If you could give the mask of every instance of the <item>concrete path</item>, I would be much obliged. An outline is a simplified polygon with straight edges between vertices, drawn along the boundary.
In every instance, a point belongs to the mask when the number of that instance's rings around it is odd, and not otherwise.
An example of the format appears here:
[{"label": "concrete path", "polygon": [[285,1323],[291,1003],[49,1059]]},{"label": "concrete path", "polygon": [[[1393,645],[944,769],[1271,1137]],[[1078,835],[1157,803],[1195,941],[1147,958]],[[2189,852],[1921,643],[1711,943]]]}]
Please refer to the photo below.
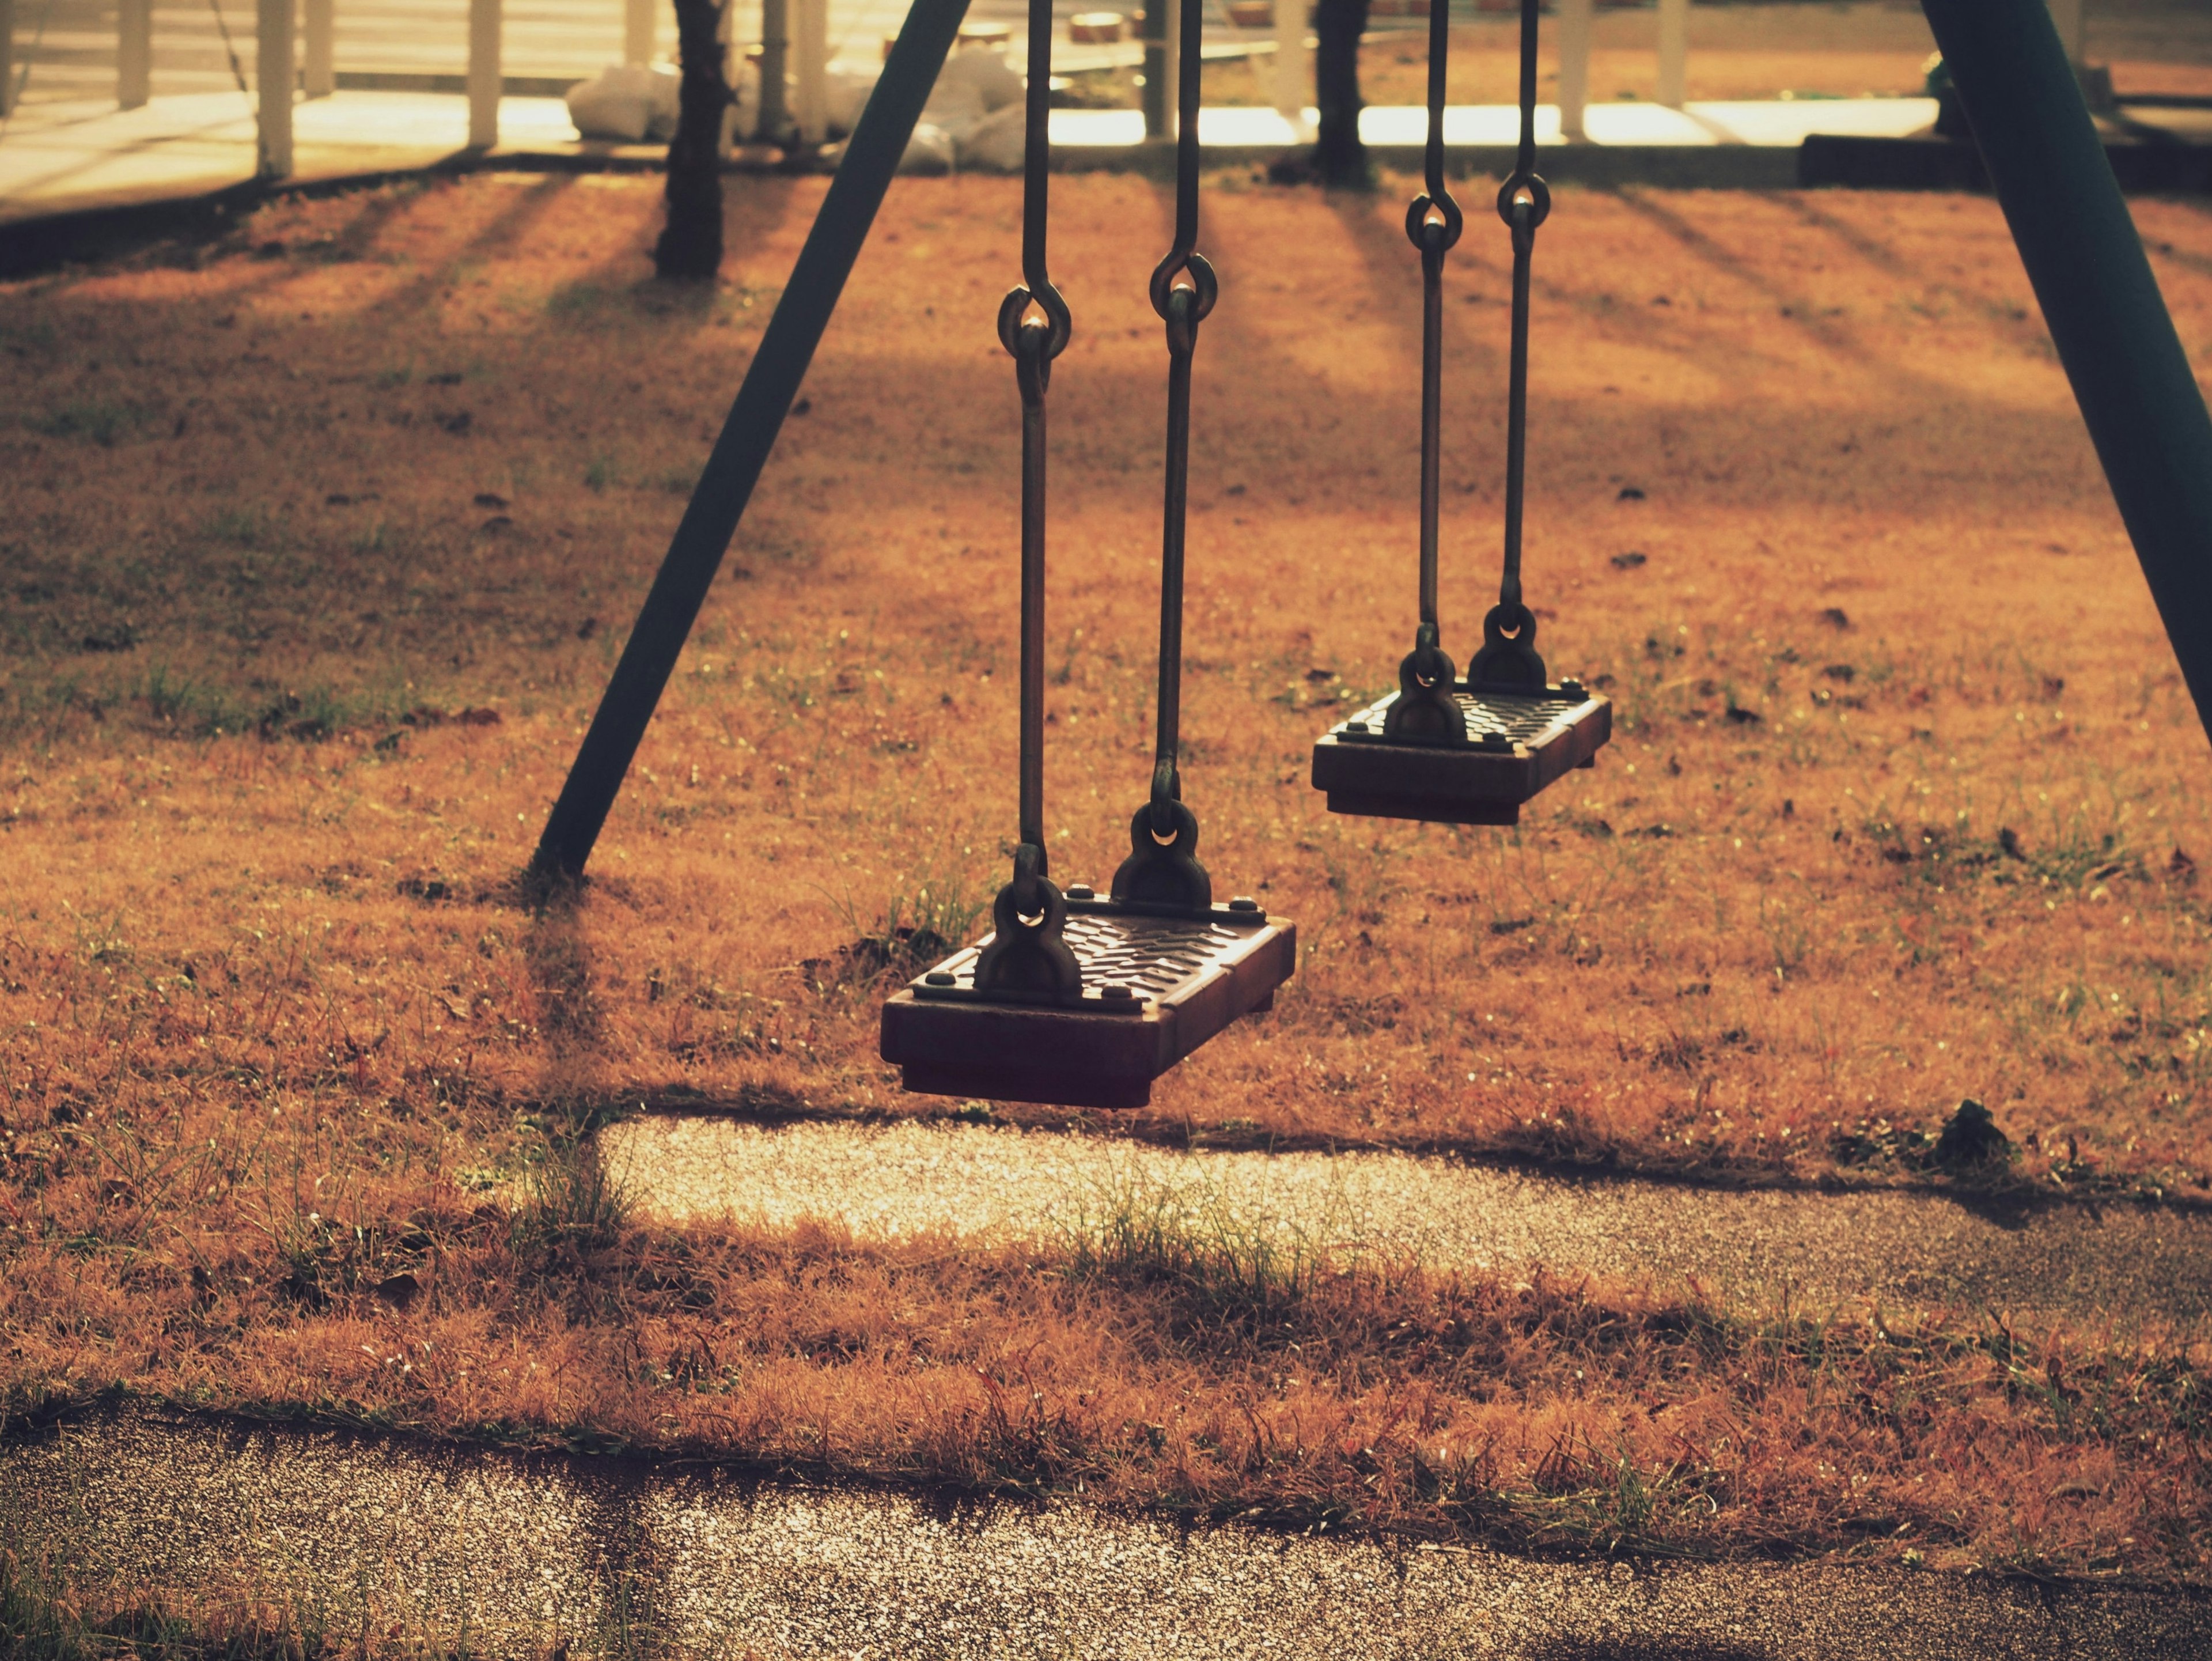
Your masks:
[{"label": "concrete path", "polygon": [[1479,1548],[1388,1546],[1224,1530],[1196,1533],[1066,1505],[943,1507],[898,1494],[767,1487],[624,1461],[471,1455],[331,1433],[278,1433],[129,1419],[96,1421],[13,1444],[0,1453],[0,1533],[26,1560],[58,1565],[78,1588],[257,1601],[313,1619],[340,1649],[368,1624],[441,1652],[521,1658],[570,1647],[614,1653],[617,1637],[729,1656],[1016,1661],[1099,1658],[1382,1661],[1489,1656],[1539,1661],[1938,1661],[1942,1658],[2160,1661],[2212,1653],[2212,1607],[2194,1596],[2032,1587],[1843,1563],[1630,1566],[1527,1561]]},{"label": "concrete path", "polygon": [[717,1217],[782,1231],[805,1218],[836,1220],[864,1237],[901,1238],[936,1231],[991,1239],[1063,1240],[1121,1227],[1163,1226],[1242,1251],[1266,1240],[1279,1251],[1342,1262],[1418,1260],[1434,1269],[1517,1270],[1537,1265],[1631,1279],[1698,1280],[1719,1292],[1824,1306],[1873,1297],[1893,1307],[1940,1305],[2063,1317],[2124,1331],[2151,1324],[2196,1334],[2212,1329],[2212,1211],[2064,1202],[1983,1205],[1925,1193],[1723,1190],[1632,1181],[1540,1176],[1393,1153],[1182,1153],[1139,1143],[979,1126],[795,1124],[778,1129],[707,1118],[647,1117],[614,1127],[603,1135],[604,1162],[644,1214],[673,1222]]},{"label": "concrete path", "polygon": [[[24,106],[0,143],[0,222],[210,192],[252,180],[257,162],[252,100],[233,88],[155,98],[140,110],[117,112],[110,97]],[[1695,104],[1679,111],[1643,103],[1592,106],[1588,144],[1563,144],[1554,107],[1540,110],[1539,141],[1549,152],[1547,172],[1562,179],[1579,171],[1650,172],[1689,183],[1793,184],[1796,149],[1810,132],[1887,137],[1927,127],[1935,114],[1931,100],[1907,99]],[[501,106],[501,144],[484,155],[468,153],[465,99],[446,92],[345,91],[296,104],[295,181],[306,183],[466,161],[471,165],[544,163],[659,165],[665,145],[623,145],[580,139],[558,98],[507,97]],[[1055,110],[1051,138],[1062,166],[1130,165],[1145,148],[1142,115],[1135,110]],[[1264,160],[1310,139],[1310,131],[1270,108],[1210,107],[1200,114],[1200,140],[1215,164]],[[1455,107],[1446,113],[1446,138],[1456,159],[1486,167],[1516,142],[1517,112],[1502,106]],[[1424,110],[1376,106],[1362,113],[1363,137],[1387,161],[1415,163],[1426,130]]]}]

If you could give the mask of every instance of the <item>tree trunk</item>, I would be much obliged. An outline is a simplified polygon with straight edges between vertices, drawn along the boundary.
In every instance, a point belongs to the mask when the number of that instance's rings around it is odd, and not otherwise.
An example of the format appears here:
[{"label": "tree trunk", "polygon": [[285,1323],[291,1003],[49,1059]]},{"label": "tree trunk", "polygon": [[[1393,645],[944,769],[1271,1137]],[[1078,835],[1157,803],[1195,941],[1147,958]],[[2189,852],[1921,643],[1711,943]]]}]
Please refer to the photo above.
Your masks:
[{"label": "tree trunk", "polygon": [[1362,102],[1358,86],[1358,48],[1368,20],[1369,0],[1318,0],[1315,8],[1316,105],[1318,115],[1314,163],[1324,184],[1364,187],[1373,182],[1358,126]]},{"label": "tree trunk", "polygon": [[717,276],[723,249],[720,146],[723,116],[732,99],[724,72],[722,45],[718,37],[722,8],[713,0],[673,0],[678,23],[681,78],[678,121],[666,161],[665,227],[653,254],[658,275],[664,278],[712,280]]}]

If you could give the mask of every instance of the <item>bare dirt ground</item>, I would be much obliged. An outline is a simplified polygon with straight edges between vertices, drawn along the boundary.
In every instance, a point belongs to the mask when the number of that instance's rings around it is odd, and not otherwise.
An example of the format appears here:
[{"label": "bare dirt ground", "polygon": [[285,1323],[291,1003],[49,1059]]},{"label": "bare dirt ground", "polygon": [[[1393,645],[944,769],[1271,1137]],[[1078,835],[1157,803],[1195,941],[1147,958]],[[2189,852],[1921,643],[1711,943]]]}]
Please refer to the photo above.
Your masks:
[{"label": "bare dirt ground", "polygon": [[[1683,1289],[1329,1274],[1145,1232],[1062,1261],[626,1224],[579,1139],[645,1098],[784,1113],[990,1112],[902,1097],[873,1056],[875,1008],[924,930],[967,932],[1012,832],[1016,394],[988,320],[1015,268],[1015,186],[970,178],[897,186],[576,904],[533,907],[513,881],[820,193],[811,181],[732,184],[731,263],[715,291],[671,294],[643,278],[658,204],[651,180],[488,178],[267,209],[227,241],[0,289],[17,423],[0,431],[7,583],[0,893],[8,1399],[22,1409],[123,1384],[184,1400],[526,1440],[684,1448],[762,1466],[1082,1492],[1120,1502],[1543,1541],[1731,1550],[1758,1542],[2187,1578],[2202,1571],[2201,1355],[2183,1346],[1936,1312],[1912,1319],[1729,1309]],[[1215,180],[1203,239],[1224,281],[1199,350],[1185,772],[1217,882],[1297,918],[1306,955],[1273,1013],[1222,1037],[1166,1083],[1139,1131],[1181,1140],[1429,1146],[1757,1181],[1930,1179],[1933,1133],[1964,1096],[1987,1101],[2018,1154],[2003,1181],[2198,1196],[2208,1189],[2203,741],[1993,205],[1958,198],[1564,192],[1539,251],[1530,579],[1547,653],[1619,701],[1614,745],[1509,833],[1332,819],[1304,782],[1310,741],[1346,702],[1388,686],[1411,633],[1418,311],[1398,193],[1341,199]],[[1164,348],[1142,293],[1170,204],[1142,180],[1060,180],[1054,259],[1078,327],[1056,378],[1050,821],[1060,873],[1104,875],[1146,778]],[[1495,575],[1504,318],[1503,240],[1470,234],[1449,277],[1446,642],[1462,654]],[[2194,203],[2136,204],[2188,346],[2212,349],[2212,220]]]}]

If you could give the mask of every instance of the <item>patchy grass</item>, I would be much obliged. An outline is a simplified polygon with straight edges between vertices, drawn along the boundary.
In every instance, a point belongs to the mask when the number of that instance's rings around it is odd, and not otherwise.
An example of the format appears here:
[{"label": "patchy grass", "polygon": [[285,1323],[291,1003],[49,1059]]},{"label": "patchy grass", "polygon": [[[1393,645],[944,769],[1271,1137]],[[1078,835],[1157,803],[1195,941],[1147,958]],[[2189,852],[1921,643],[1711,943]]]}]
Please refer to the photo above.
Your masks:
[{"label": "patchy grass", "polygon": [[[191,1093],[250,1068],[275,1088],[338,1080],[362,1104],[671,1092],[823,1111],[927,1111],[873,1061],[875,1006],[888,981],[974,928],[1012,835],[1013,442],[986,315],[1011,253],[1013,186],[984,179],[900,186],[603,840],[587,898],[556,919],[520,904],[511,887],[680,504],[664,483],[696,466],[819,191],[797,180],[733,186],[730,280],[711,295],[665,295],[640,277],[657,198],[638,180],[487,179],[270,209],[229,246],[13,288],[0,301],[30,408],[136,402],[144,418],[112,447],[1,429],[13,506],[0,658],[0,1042],[21,1123],[140,1078]],[[1615,697],[1614,745],[1503,833],[1331,818],[1304,783],[1307,745],[1337,708],[1389,684],[1408,615],[1415,314],[1390,205],[1248,189],[1211,197],[1207,234],[1230,285],[1201,359],[1185,769],[1217,880],[1299,920],[1303,962],[1274,1013],[1219,1039],[1162,1086],[1148,1135],[1422,1146],[1755,1179],[1922,1180],[1940,1124],[1968,1097],[1990,1104],[2021,1181],[2203,1194],[2209,1183],[2203,743],[1993,207],[1962,198],[1569,193],[1540,265],[1531,573],[1550,654]],[[1133,224],[1166,210],[1145,183],[1070,179],[1057,243],[1083,326],[1057,387],[1049,811],[1056,871],[1097,879],[1115,861],[1148,737],[1158,355]],[[1495,523],[1503,251],[1475,238],[1453,264],[1447,645],[1484,603]],[[2212,344],[2212,239],[2193,208],[2140,204],[2185,339]],[[1286,237],[1303,250],[1295,285],[1269,265]]]},{"label": "patchy grass", "polygon": [[[28,1562],[11,1551],[0,1550],[0,1654],[9,1661],[103,1661],[119,1655],[145,1661],[310,1661],[349,1652],[349,1646],[294,1609],[256,1602],[228,1606],[211,1601],[177,1605],[148,1595],[90,1597],[62,1589],[70,1577],[52,1564]],[[362,1633],[358,1650],[367,1653],[368,1634]]]},{"label": "patchy grass", "polygon": [[[1732,1555],[1802,1548],[2013,1571],[2200,1579],[2206,1565],[2203,1349],[2056,1330],[2027,1335],[1988,1315],[1717,1307],[1696,1294],[1547,1276],[1520,1283],[1379,1264],[1348,1270],[1285,1242],[1124,1196],[1072,1250],[981,1250],[934,1238],[881,1247],[810,1226],[786,1236],[630,1227],[592,1178],[566,1171],[511,1211],[415,1178],[362,1171],[280,1199],[242,1183],[181,1226],[88,1177],[56,1183],[49,1236],[16,1251],[5,1302],[12,1411],[46,1410],[110,1384],[226,1412],[415,1430],[500,1445],[666,1451],[767,1472],[878,1478],[981,1494],[1065,1494],[1204,1519],[1331,1527],[1600,1553]],[[219,1139],[191,1174],[216,1180],[252,1159]]]},{"label": "patchy grass", "polygon": [[[1743,1311],[1659,1288],[1441,1281],[1126,1202],[1098,1229],[1032,1256],[641,1229],[589,1159],[592,1126],[646,1096],[824,1115],[975,1110],[903,1097],[873,1056],[876,1007],[896,977],[974,926],[1012,834],[1014,390],[987,320],[1016,263],[1011,182],[901,182],[578,896],[542,902],[514,880],[696,467],[820,193],[810,180],[733,184],[732,267],[714,293],[669,295],[643,280],[652,180],[485,178],[269,209],[228,244],[0,289],[25,410],[133,405],[113,439],[0,426],[8,608],[0,612],[0,1185],[7,1398],[19,1408],[124,1384],[183,1402],[1005,1488],[1071,1488],[1117,1503],[1627,1550],[1852,1547],[1954,1561],[2201,1577],[2201,1355],[1959,1316]],[[1505,832],[1333,819],[1304,784],[1307,746],[1339,707],[1389,684],[1410,618],[1417,288],[1395,206],[1223,182],[1206,208],[1224,294],[1200,350],[1185,773],[1218,884],[1298,919],[1303,960],[1273,1013],[1221,1037],[1164,1083],[1139,1133],[1176,1139],[1430,1147],[1762,1182],[1987,1180],[2202,1196],[2212,1183],[2203,743],[1992,204],[1942,198],[1564,193],[1540,254],[1529,573],[1551,659],[1615,697],[1614,745]],[[1054,250],[1079,326],[1056,381],[1049,832],[1062,876],[1109,872],[1147,774],[1161,347],[1143,284],[1169,204],[1141,180],[1066,179]],[[1497,523],[1504,253],[1471,235],[1450,276],[1446,643],[1480,614]],[[2137,204],[2186,342],[2212,345],[2212,222],[2187,204]],[[1946,1155],[1964,1098],[1984,1103],[2010,1158]]]}]

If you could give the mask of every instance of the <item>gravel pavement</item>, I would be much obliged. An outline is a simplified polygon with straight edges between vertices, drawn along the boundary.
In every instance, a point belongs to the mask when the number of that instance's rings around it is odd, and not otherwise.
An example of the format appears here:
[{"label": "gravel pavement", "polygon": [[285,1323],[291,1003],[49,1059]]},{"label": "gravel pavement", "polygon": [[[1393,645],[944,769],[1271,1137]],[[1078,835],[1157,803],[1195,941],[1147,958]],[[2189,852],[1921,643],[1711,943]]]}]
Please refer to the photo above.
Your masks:
[{"label": "gravel pavement", "polygon": [[1342,1260],[1416,1258],[1435,1269],[1503,1270],[1535,1266],[1677,1281],[1695,1278],[1719,1292],[1829,1304],[1864,1299],[2069,1317],[2127,1331],[2153,1323],[2197,1335],[2212,1326],[2212,1213],[2129,1202],[1975,1202],[1928,1192],[1724,1190],[1646,1182],[1535,1175],[1396,1153],[1182,1153],[1123,1141],[979,1126],[798,1124],[775,1128],[709,1118],[653,1117],[628,1122],[604,1134],[604,1159],[645,1214],[676,1222],[714,1216],[783,1229],[805,1218],[836,1220],[874,1238],[942,1232],[988,1238],[1045,1240],[1097,1230],[1115,1217],[1169,1215],[1198,1235],[1235,1240],[1263,1230],[1304,1250]]},{"label": "gravel pavement", "polygon": [[9,1445],[0,1455],[0,1530],[20,1549],[68,1566],[76,1585],[181,1596],[249,1597],[289,1606],[344,1646],[365,1621],[489,1658],[615,1649],[625,1627],[707,1653],[735,1656],[1018,1661],[1078,1658],[1386,1661],[1488,1656],[1540,1661],[1824,1661],[2200,1657],[2212,1652],[2212,1604],[2195,1597],[2112,1590],[2039,1591],[1973,1579],[1834,1564],[1642,1566],[1529,1561],[1479,1549],[1384,1546],[1115,1518],[1079,1506],[948,1507],[895,1494],[777,1488],[621,1461],[467,1454],[337,1434],[252,1432],[129,1417],[94,1421]]}]

